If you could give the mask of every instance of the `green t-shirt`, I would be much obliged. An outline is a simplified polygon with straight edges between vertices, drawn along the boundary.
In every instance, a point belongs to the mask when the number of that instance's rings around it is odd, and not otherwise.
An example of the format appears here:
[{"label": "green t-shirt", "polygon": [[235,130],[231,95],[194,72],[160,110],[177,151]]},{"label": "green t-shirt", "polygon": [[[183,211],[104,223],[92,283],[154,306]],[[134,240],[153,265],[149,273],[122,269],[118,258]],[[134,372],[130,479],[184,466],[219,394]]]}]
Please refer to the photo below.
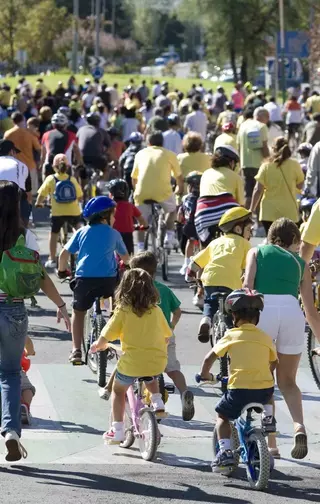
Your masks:
[{"label": "green t-shirt", "polygon": [[240,149],[240,164],[242,169],[249,168],[259,168],[263,160],[262,150],[263,143],[268,141],[268,129],[266,125],[254,119],[249,119],[243,122],[239,130],[237,141]]},{"label": "green t-shirt", "polygon": [[171,320],[171,314],[175,311],[180,307],[181,303],[169,287],[157,281],[154,281],[154,284],[159,293],[160,299],[160,303],[159,305],[169,325]]},{"label": "green t-shirt", "polygon": [[291,295],[298,298],[300,284],[304,273],[305,261],[297,254],[286,250],[276,245],[262,245],[257,248],[257,269],[254,286],[254,289],[264,294],[281,295]]}]

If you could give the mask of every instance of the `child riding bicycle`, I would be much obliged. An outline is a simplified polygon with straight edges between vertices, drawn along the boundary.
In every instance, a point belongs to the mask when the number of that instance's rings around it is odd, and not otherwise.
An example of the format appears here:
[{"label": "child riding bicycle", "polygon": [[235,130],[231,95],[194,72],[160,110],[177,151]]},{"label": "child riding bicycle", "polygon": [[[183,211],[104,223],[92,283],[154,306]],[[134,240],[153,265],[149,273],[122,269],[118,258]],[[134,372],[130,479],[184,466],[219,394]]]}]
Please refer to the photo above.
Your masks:
[{"label": "child riding bicycle", "polygon": [[203,362],[201,372],[201,379],[212,381],[210,370],[216,359],[227,354],[230,358],[230,375],[228,381],[228,389],[215,408],[217,415],[216,427],[219,445],[219,451],[212,465],[213,472],[220,472],[226,467],[236,465],[231,444],[231,430],[230,421],[237,419],[246,405],[253,402],[265,404],[262,423],[265,432],[275,432],[276,422],[273,416],[273,401],[274,383],[273,372],[277,364],[277,354],[271,337],[255,326],[259,323],[260,314],[264,306],[263,294],[247,289],[234,290],[227,298],[225,304],[227,312],[231,313],[234,325],[206,356]]},{"label": "child riding bicycle", "polygon": [[83,341],[84,321],[86,313],[92,306],[97,297],[108,298],[112,296],[118,282],[118,268],[115,251],[125,263],[129,261],[129,256],[120,233],[112,228],[116,203],[110,198],[106,196],[100,196],[90,199],[83,211],[83,215],[88,221],[88,225],[80,229],[73,235],[60,253],[58,274],[59,278],[65,278],[69,254],[78,254],[78,258],[75,277],[70,284],[73,291],[72,336],[73,348],[68,361],[79,364],[82,360],[81,346]]},{"label": "child riding bicycle", "polygon": [[212,241],[206,248],[193,257],[186,274],[186,281],[188,282],[194,278],[197,272],[203,269],[201,277],[205,294],[203,314],[199,327],[198,338],[200,342],[205,343],[209,341],[211,327],[213,318],[219,307],[218,293],[231,293],[232,290],[241,288],[241,277],[242,273],[245,268],[246,257],[250,247],[249,241],[251,236],[252,220],[252,216],[251,212],[242,207],[234,207],[225,212],[219,223],[219,226],[224,235]]},{"label": "child riding bicycle", "polygon": [[157,416],[163,416],[165,408],[159,389],[158,377],[164,370],[167,364],[167,345],[166,340],[172,336],[172,332],[158,304],[159,296],[151,276],[144,270],[136,268],[125,272],[119,287],[116,292],[116,308],[113,316],[103,330],[98,340],[91,345],[91,352],[102,351],[106,349],[109,341],[114,341],[120,339],[122,354],[118,362],[112,392],[112,413],[113,421],[110,428],[103,437],[112,444],[118,444],[125,440],[124,417],[126,392],[138,377],[154,377],[152,381],[145,382],[146,387],[151,394],[151,400],[153,408]]},{"label": "child riding bicycle", "polygon": [[[151,251],[147,251],[138,254],[130,260],[130,268],[140,268],[148,272],[154,280],[154,284],[160,297],[160,307],[170,327],[174,330],[181,317],[180,301],[175,295],[170,288],[154,279],[156,274],[157,266],[157,260],[155,255]],[[193,393],[187,387],[186,381],[182,372],[179,360],[177,359],[176,350],[175,335],[171,336],[167,349],[168,353],[168,362],[165,371],[172,380],[179,391],[181,395],[182,409],[182,419],[189,422],[194,416],[194,400]]]}]

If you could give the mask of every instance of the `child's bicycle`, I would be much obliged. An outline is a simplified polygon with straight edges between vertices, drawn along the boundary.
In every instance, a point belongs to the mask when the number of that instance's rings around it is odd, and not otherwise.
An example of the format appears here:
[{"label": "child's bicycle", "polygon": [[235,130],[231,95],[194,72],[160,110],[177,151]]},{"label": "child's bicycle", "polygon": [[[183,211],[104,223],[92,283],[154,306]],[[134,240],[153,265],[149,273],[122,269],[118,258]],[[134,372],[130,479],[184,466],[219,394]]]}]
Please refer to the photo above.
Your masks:
[{"label": "child's bicycle", "polygon": [[[269,453],[264,431],[261,426],[254,425],[253,413],[261,414],[263,411],[263,405],[259,403],[250,403],[244,407],[238,419],[230,423],[232,432],[231,439],[231,448],[233,452],[235,461],[235,465],[226,467],[222,474],[229,476],[235,471],[240,463],[244,464],[246,468],[247,478],[251,487],[257,490],[263,490],[267,488],[269,480],[270,474],[274,467],[274,459]],[[203,382],[206,383],[214,383],[218,381],[223,381],[228,382],[226,378],[219,375],[212,376],[213,380],[208,382],[201,380],[201,376],[197,373],[196,378],[197,383]],[[216,456],[219,450],[219,446],[216,429],[214,427],[213,436],[213,455]]]},{"label": "child's bicycle", "polygon": [[[212,325],[212,331],[210,334],[210,341],[212,348],[222,338],[228,329],[227,316],[225,309],[225,300],[229,293],[216,292],[211,295],[218,297],[219,307],[213,318]],[[220,376],[224,377],[228,377],[228,356],[226,355],[219,358],[220,368]],[[227,388],[227,382],[223,380],[220,380],[221,384],[221,389],[224,394]]]}]

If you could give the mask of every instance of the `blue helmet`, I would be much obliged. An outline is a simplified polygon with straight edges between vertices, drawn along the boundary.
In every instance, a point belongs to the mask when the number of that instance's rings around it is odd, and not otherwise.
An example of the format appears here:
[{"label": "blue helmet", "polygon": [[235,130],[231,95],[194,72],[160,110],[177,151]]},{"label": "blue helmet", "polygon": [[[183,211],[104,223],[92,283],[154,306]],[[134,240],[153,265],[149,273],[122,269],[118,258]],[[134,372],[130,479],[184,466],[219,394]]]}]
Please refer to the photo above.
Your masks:
[{"label": "blue helmet", "polygon": [[88,201],[83,210],[83,214],[84,218],[88,219],[94,215],[94,214],[98,214],[109,210],[116,207],[116,203],[110,198],[106,196],[98,196],[93,198],[92,198]]},{"label": "blue helmet", "polygon": [[300,209],[303,210],[311,210],[312,207],[317,200],[317,198],[309,197],[304,197],[300,202]]},{"label": "blue helmet", "polygon": [[133,132],[129,137],[129,142],[134,143],[142,143],[143,139],[143,137],[141,133],[137,132]]}]

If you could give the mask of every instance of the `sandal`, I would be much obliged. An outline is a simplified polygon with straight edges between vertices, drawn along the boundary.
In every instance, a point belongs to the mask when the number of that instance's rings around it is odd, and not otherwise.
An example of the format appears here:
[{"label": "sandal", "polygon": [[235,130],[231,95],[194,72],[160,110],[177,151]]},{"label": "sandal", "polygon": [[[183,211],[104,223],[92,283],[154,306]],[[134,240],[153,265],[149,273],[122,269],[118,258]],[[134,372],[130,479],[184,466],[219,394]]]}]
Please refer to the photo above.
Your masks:
[{"label": "sandal", "polygon": [[281,457],[280,453],[278,448],[268,448],[269,454],[275,459],[280,459]]},{"label": "sandal", "polygon": [[70,354],[69,358],[69,362],[73,363],[78,362],[82,362],[82,351],[79,349],[74,349]]},{"label": "sandal", "polygon": [[294,434],[294,445],[291,451],[291,457],[295,459],[301,459],[305,458],[308,453],[307,434],[304,432],[299,431]]}]

